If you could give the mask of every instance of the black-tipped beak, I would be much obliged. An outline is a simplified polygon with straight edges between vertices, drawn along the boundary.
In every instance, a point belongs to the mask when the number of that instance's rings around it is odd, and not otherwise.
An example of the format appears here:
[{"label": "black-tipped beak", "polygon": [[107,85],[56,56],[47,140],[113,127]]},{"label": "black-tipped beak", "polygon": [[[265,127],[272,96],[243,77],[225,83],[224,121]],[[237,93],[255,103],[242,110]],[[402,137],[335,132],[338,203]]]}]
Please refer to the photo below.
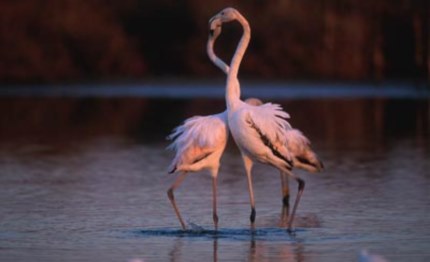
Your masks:
[{"label": "black-tipped beak", "polygon": [[209,32],[209,34],[212,38],[214,35],[215,30],[214,29],[210,29]]}]

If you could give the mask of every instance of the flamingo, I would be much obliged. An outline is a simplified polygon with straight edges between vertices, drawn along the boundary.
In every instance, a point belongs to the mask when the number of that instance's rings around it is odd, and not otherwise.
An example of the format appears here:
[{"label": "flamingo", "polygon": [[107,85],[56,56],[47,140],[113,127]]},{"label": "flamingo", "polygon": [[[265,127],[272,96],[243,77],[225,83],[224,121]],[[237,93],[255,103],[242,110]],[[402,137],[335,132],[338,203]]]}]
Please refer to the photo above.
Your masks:
[{"label": "flamingo", "polygon": [[[228,74],[230,67],[223,61],[214,53],[214,45],[216,40],[221,32],[221,26],[217,26],[210,29],[209,39],[207,43],[207,53],[211,61],[226,74]],[[282,184],[281,191],[283,196],[282,200],[283,206],[283,215],[288,214],[289,202],[289,190],[288,181],[287,177],[285,173],[280,172]],[[289,130],[286,132],[290,132],[290,136],[298,137],[294,140],[298,141],[301,139],[303,140],[300,130]],[[252,105],[257,106],[262,105],[262,101],[256,98],[248,98],[245,102]],[[239,86],[239,82],[237,78],[235,80],[235,87],[236,93]],[[295,147],[292,149],[297,148],[296,153],[299,147]]]},{"label": "flamingo", "polygon": [[[214,53],[214,45],[216,40],[221,32],[221,23],[213,27],[211,25],[209,39],[207,43],[207,53],[211,61],[225,73],[228,74],[230,67],[223,61]],[[281,188],[283,208],[282,211],[282,219],[286,215],[288,215],[289,203],[289,190],[288,179],[286,174],[280,171],[281,179]],[[250,98],[245,102],[253,104],[258,106],[262,104],[261,100],[254,98]],[[239,82],[236,77],[234,87],[235,92],[241,92],[239,91],[236,90],[239,88]],[[300,131],[296,132],[290,132],[294,136],[296,133],[300,137]]]},{"label": "flamingo", "polygon": [[[186,119],[183,124],[175,128],[167,138],[173,142],[167,148],[176,151],[175,157],[169,167],[169,173],[179,173],[179,175],[167,191],[167,194],[183,230],[187,229],[176,203],[174,195],[174,191],[183,181],[189,172],[196,172],[204,170],[209,170],[212,178],[212,193],[213,221],[216,230],[218,227],[217,202],[217,180],[220,163],[220,159],[225,149],[228,138],[227,115],[227,111],[213,115],[203,116],[196,116]],[[213,55],[213,43],[219,35],[221,27],[216,29],[209,36],[207,47],[209,57],[214,64],[221,69],[224,73],[228,73],[229,67],[220,59]],[[257,105],[262,104],[259,99],[251,98],[245,101],[251,105]]]},{"label": "flamingo", "polygon": [[250,221],[253,228],[256,214],[251,172],[254,161],[274,166],[282,173],[281,177],[282,187],[288,187],[287,176],[298,182],[298,191],[288,223],[288,231],[292,233],[292,226],[296,210],[305,187],[305,181],[291,172],[294,166],[312,172],[320,172],[323,168],[323,164],[311,149],[309,140],[297,129],[293,129],[287,120],[291,117],[277,104],[268,103],[258,106],[251,106],[243,102],[240,98],[240,88],[237,77],[240,64],[251,37],[251,30],[248,22],[236,9],[229,7],[224,9],[210,19],[209,24],[210,30],[214,31],[224,23],[237,20],[242,26],[243,33],[232,59],[226,82],[226,94],[227,116],[229,129],[241,153],[247,177],[251,209]]}]

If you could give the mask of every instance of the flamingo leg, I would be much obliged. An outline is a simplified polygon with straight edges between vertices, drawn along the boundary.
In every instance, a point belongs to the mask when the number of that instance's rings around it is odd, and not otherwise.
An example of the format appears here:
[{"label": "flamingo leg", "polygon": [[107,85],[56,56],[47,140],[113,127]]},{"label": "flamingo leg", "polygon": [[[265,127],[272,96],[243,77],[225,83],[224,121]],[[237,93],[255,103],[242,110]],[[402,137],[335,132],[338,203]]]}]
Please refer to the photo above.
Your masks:
[{"label": "flamingo leg", "polygon": [[287,174],[283,172],[280,172],[281,180],[282,189],[281,187],[282,197],[282,199],[283,207],[287,209],[288,212],[289,206],[289,183]]},{"label": "flamingo leg", "polygon": [[292,213],[288,223],[288,232],[292,233],[292,228],[293,222],[295,215],[296,210],[299,202],[304,190],[305,185],[305,181],[297,177],[295,177],[298,183],[298,190],[297,194],[292,211]]},{"label": "flamingo leg", "polygon": [[249,157],[242,155],[245,167],[248,183],[248,187],[250,200],[251,206],[251,211],[250,218],[251,226],[254,226],[255,219],[256,215],[255,206],[254,195],[253,190],[252,177],[251,172],[253,164],[252,160]]},{"label": "flamingo leg", "polygon": [[213,218],[215,229],[216,231],[218,228],[218,223],[217,206],[217,176],[215,175],[216,176],[212,176],[212,182],[213,200]]},{"label": "flamingo leg", "polygon": [[181,225],[183,230],[186,230],[186,227],[178,208],[175,201],[174,194],[174,190],[182,183],[185,178],[187,174],[186,172],[182,172],[177,178],[170,188],[168,189],[167,194],[170,201],[173,207],[177,217]]},{"label": "flamingo leg", "polygon": [[289,188],[288,177],[286,173],[282,172],[280,172],[281,182],[282,203],[281,217],[280,220],[280,226],[283,227],[287,226],[288,219],[289,213]]}]

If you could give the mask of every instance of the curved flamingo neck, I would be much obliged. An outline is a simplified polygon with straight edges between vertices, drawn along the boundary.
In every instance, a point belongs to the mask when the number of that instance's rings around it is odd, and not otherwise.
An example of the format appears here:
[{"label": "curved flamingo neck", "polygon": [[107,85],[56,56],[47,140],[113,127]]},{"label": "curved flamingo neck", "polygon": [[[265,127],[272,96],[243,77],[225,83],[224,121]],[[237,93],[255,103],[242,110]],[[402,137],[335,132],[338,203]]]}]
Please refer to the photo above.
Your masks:
[{"label": "curved flamingo neck", "polygon": [[210,38],[207,43],[207,53],[211,61],[221,70],[226,74],[228,74],[230,69],[229,66],[214,53],[214,45],[216,38]]},{"label": "curved flamingo neck", "polygon": [[234,109],[236,105],[240,102],[240,88],[238,80],[238,73],[241,62],[249,43],[251,35],[250,27],[248,21],[238,12],[236,20],[241,24],[243,29],[243,33],[231,62],[230,65],[230,69],[227,77],[226,90],[226,97],[227,109]]},{"label": "curved flamingo neck", "polygon": [[[208,39],[207,46],[207,53],[211,61],[220,69],[227,75],[229,74],[230,68],[227,64],[214,53],[214,45],[217,38],[218,37],[212,37]],[[235,82],[236,82],[232,87],[233,91],[231,91],[235,94],[239,94],[235,96],[241,97],[240,96],[240,85],[238,80],[237,77]]]}]

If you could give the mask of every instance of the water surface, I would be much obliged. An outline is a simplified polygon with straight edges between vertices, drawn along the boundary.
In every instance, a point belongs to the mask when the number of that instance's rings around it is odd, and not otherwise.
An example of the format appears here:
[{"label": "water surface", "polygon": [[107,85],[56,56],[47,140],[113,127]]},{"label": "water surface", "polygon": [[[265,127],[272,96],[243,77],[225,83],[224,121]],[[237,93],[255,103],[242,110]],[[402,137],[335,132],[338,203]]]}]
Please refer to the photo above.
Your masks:
[{"label": "water surface", "polygon": [[424,261],[429,260],[430,226],[429,212],[430,208],[429,143],[403,140],[369,148],[354,146],[332,149],[322,145],[316,148],[326,163],[327,171],[317,175],[301,174],[308,183],[299,209],[296,236],[290,236],[280,224],[281,205],[279,176],[275,170],[264,166],[256,166],[254,178],[257,213],[256,231],[249,230],[249,209],[246,180],[241,168],[240,158],[236,150],[230,149],[224,159],[220,176],[219,205],[220,227],[218,234],[212,231],[210,177],[204,173],[191,175],[177,192],[176,198],[186,220],[200,227],[187,232],[182,232],[166,197],[166,189],[175,177],[167,174],[165,168],[171,157],[164,149],[164,144],[147,145],[121,138],[108,137],[66,145],[28,145],[4,144],[0,152],[1,167],[0,186],[2,219],[0,225],[0,260],[65,261],[79,259],[109,261],[125,261],[132,258],[141,258],[148,261],[173,260],[205,260],[214,257],[220,260],[286,259],[292,261],[338,261],[355,259],[359,251],[365,248],[385,256],[393,261],[415,260]]},{"label": "water surface", "polygon": [[[223,158],[219,181],[219,232],[213,230],[211,208],[211,179],[207,173],[191,174],[176,192],[176,200],[191,230],[182,231],[166,196],[166,191],[176,176],[165,173],[173,154],[165,150],[167,143],[158,137],[168,135],[163,131],[153,140],[137,135],[132,130],[143,130],[142,126],[152,126],[165,123],[150,117],[138,124],[116,117],[110,119],[116,126],[105,133],[91,123],[101,123],[99,114],[59,121],[60,117],[48,118],[39,112],[40,101],[8,101],[13,114],[19,116],[23,105],[35,118],[34,126],[54,120],[52,126],[45,127],[34,133],[18,120],[10,120],[4,110],[2,114],[2,123],[12,123],[2,131],[0,147],[0,261],[126,261],[135,258],[149,261],[356,261],[361,250],[365,249],[383,256],[390,261],[430,261],[430,143],[427,137],[428,125],[420,116],[429,116],[412,107],[423,102],[388,102],[413,113],[408,117],[396,116],[395,111],[384,103],[384,117],[374,118],[374,127],[357,131],[348,125],[350,119],[338,113],[326,128],[312,130],[313,124],[319,126],[319,119],[304,126],[298,121],[298,126],[303,128],[314,142],[314,147],[324,162],[327,170],[319,175],[297,172],[307,182],[305,192],[298,210],[295,235],[288,234],[281,222],[281,194],[279,173],[274,169],[258,164],[253,171],[257,213],[256,230],[249,227],[249,205],[246,180],[238,150],[231,144]],[[63,100],[59,102],[50,101],[51,109],[61,116],[74,115],[71,110],[57,110],[68,103],[88,107],[88,101]],[[128,120],[137,118],[134,110],[147,109],[143,102],[128,103],[130,110],[121,110]],[[170,119],[167,123],[179,123],[184,115],[195,114],[193,108],[206,108],[198,104]],[[113,112],[124,105],[116,100],[103,105]],[[351,130],[337,141],[339,130]],[[292,195],[296,194],[296,184],[291,180]],[[349,115],[360,116],[356,106]],[[343,104],[335,100],[333,112]],[[294,112],[297,103],[287,102]],[[373,105],[372,101],[362,101],[364,105]],[[363,121],[365,113],[354,121]],[[366,129],[373,135],[363,135]],[[124,122],[133,128],[124,128]],[[402,123],[398,127],[393,120]],[[347,126],[339,125],[343,121]]]}]

